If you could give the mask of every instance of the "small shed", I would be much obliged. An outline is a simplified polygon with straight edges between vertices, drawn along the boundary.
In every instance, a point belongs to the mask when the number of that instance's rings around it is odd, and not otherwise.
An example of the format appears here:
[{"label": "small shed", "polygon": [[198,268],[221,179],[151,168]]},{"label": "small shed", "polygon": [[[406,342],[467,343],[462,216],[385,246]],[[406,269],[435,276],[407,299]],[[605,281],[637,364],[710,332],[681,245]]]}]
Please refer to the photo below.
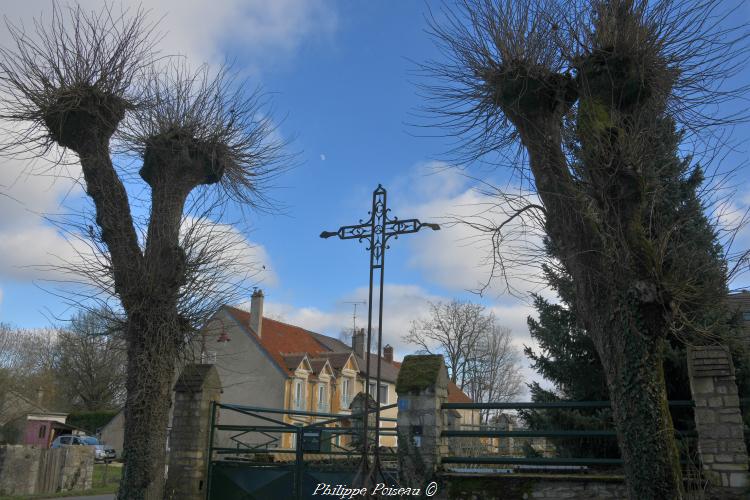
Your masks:
[{"label": "small shed", "polygon": [[67,413],[62,413],[49,412],[45,413],[31,413],[27,415],[24,436],[24,444],[36,446],[43,448],[49,448],[55,438],[60,435],[77,433],[78,429],[72,426],[66,424]]}]

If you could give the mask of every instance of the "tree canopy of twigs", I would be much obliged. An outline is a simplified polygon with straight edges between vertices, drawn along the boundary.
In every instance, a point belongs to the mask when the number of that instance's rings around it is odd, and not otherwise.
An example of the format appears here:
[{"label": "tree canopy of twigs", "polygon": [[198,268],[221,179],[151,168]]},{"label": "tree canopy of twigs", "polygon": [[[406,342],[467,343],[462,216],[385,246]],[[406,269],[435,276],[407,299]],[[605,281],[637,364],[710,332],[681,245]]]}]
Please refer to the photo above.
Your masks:
[{"label": "tree canopy of twigs", "polygon": [[[420,353],[439,354],[445,357],[450,379],[476,402],[507,402],[520,395],[522,383],[519,352],[512,344],[511,329],[501,326],[493,313],[486,310],[483,305],[457,300],[446,302],[430,303],[430,312],[427,317],[414,320],[404,341],[417,346]],[[481,411],[482,422],[488,422],[489,412]]]},{"label": "tree canopy of twigs", "polygon": [[121,332],[122,322],[119,318],[112,318],[105,313],[81,311],[72,319],[67,327],[59,330],[55,343],[55,371],[61,394],[65,397],[70,408],[88,411],[119,410],[125,402],[126,352]]},{"label": "tree canopy of twigs", "polygon": [[[716,150],[717,127],[746,118],[746,86],[727,88],[726,81],[743,69],[747,28],[727,27],[732,10],[718,1],[628,0],[465,0],[430,18],[432,35],[442,50],[443,59],[426,63],[423,68],[430,78],[422,87],[430,99],[427,110],[446,133],[456,138],[454,157],[464,161],[509,162],[525,183],[522,189],[534,195],[516,203],[508,218],[479,228],[492,236],[494,244],[501,244],[505,222],[528,212],[534,214],[558,264],[570,278],[575,291],[575,317],[591,338],[604,368],[631,498],[682,498],[682,484],[661,366],[666,338],[686,320],[692,307],[726,287],[726,263],[711,234],[696,245],[687,238],[721,185],[702,186],[706,167],[681,156],[681,145],[704,144],[703,152]],[[718,105],[736,104],[739,111],[716,115]],[[696,273],[695,266],[713,269],[717,272]],[[679,189],[686,191],[688,202],[680,203]],[[503,257],[496,247],[492,258]],[[697,273],[711,279],[695,280]],[[708,224],[708,232],[721,230]],[[499,204],[508,196],[500,192]]]},{"label": "tree canopy of twigs", "polygon": [[[122,332],[127,351],[127,397],[125,409],[125,453],[128,457],[118,495],[122,499],[163,498],[166,429],[171,396],[171,382],[177,361],[191,335],[218,303],[225,301],[249,284],[243,281],[256,271],[251,264],[241,270],[237,255],[244,241],[229,225],[216,223],[229,201],[247,207],[270,209],[274,205],[265,192],[269,181],[289,164],[281,142],[277,137],[264,95],[235,79],[227,67],[214,71],[204,65],[192,71],[183,59],[156,57],[155,46],[159,38],[144,9],[118,12],[107,6],[93,13],[76,6],[65,9],[54,7],[51,18],[35,20],[32,31],[8,23],[13,46],[0,48],[0,116],[6,125],[2,153],[21,157],[52,158],[51,172],[63,162],[80,162],[85,191],[92,204],[93,212],[59,223],[77,244],[80,260],[58,266],[95,291],[75,298],[80,306],[107,306],[124,316]],[[123,157],[141,164],[137,175],[146,185],[144,200],[126,189],[127,183],[136,181]],[[149,213],[144,221],[134,217],[133,203],[143,203]],[[109,298],[116,297],[115,308]]]}]

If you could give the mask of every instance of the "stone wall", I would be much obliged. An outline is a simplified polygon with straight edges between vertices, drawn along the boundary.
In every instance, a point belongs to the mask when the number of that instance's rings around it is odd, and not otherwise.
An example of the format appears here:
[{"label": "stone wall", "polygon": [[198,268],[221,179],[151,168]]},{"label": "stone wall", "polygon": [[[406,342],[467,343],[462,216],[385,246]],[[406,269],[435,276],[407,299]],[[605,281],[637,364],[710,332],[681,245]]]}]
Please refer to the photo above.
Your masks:
[{"label": "stone wall", "polygon": [[698,449],[701,460],[703,474],[721,498],[737,497],[748,498],[743,495],[750,494],[750,478],[748,474],[748,456],[743,437],[743,423],[740,409],[734,369],[729,349],[723,346],[688,347],[688,365],[692,395],[695,402],[695,420],[698,437]]},{"label": "stone wall", "polygon": [[578,477],[535,474],[513,474],[473,477],[445,474],[442,479],[442,484],[440,489],[441,497],[453,500],[520,500],[536,499],[553,500],[567,499],[584,500],[624,500],[628,498],[626,488],[622,477],[608,477],[586,476]]},{"label": "stone wall", "polygon": [[93,480],[94,450],[84,446],[49,449],[20,445],[0,446],[0,495],[28,495],[44,493],[55,493],[65,491],[75,491],[91,489]]},{"label": "stone wall", "polygon": [[170,440],[170,449],[168,475],[166,486],[166,498],[184,500],[201,500],[205,497],[207,460],[209,459],[207,452],[211,425],[211,403],[220,401],[221,394],[221,384],[217,370],[213,365],[187,365],[175,385],[175,399]]}]

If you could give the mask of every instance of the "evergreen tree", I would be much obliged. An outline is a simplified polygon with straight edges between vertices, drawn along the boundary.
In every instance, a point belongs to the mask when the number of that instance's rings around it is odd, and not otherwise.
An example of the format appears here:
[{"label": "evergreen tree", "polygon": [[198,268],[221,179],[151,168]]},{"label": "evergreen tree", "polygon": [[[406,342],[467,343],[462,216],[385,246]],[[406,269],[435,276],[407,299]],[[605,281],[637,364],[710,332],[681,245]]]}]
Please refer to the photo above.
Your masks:
[{"label": "evergreen tree", "polygon": [[[670,119],[661,121],[661,151],[653,157],[661,165],[653,170],[661,175],[653,231],[657,233],[679,229],[669,241],[663,265],[669,266],[676,285],[669,291],[680,295],[679,300],[683,305],[675,311],[672,332],[663,342],[663,367],[667,393],[669,400],[691,400],[686,359],[686,346],[720,342],[729,345],[733,353],[741,393],[746,393],[750,386],[746,354],[739,339],[739,322],[736,314],[729,310],[725,298],[728,292],[726,260],[715,229],[698,194],[704,180],[703,172],[699,164],[691,168],[691,158],[680,159],[678,153],[681,136]],[[548,239],[545,244],[552,263],[543,267],[546,281],[560,298],[560,304],[552,304],[540,296],[534,296],[534,304],[540,319],[528,318],[530,334],[540,346],[538,352],[526,346],[525,353],[539,373],[554,384],[554,390],[546,390],[537,383],[530,384],[532,399],[540,402],[560,400],[609,400],[609,394],[602,365],[592,341],[575,316],[577,298],[572,280],[563,267],[555,264],[558,255]],[[528,424],[533,429],[588,430],[613,429],[611,410],[592,409],[588,410],[551,410],[522,412]],[[577,439],[555,440],[561,455],[580,457],[614,457],[619,454],[614,439]],[[691,409],[672,408],[672,418],[677,430],[689,431],[695,426]]]}]

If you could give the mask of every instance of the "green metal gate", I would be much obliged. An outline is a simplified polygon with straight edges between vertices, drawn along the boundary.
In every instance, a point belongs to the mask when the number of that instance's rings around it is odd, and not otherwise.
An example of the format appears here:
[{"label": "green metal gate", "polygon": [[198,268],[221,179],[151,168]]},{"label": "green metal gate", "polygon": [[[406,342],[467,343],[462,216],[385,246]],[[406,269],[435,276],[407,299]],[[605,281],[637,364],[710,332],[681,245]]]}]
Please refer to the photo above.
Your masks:
[{"label": "green metal gate", "polygon": [[[264,499],[309,499],[319,483],[351,485],[363,453],[354,445],[340,442],[344,436],[356,437],[358,430],[343,425],[364,417],[363,413],[348,415],[278,409],[214,403],[211,410],[211,430],[209,442],[206,496],[207,500]],[[395,454],[386,454],[384,476],[396,481]],[[234,414],[234,420],[245,419],[249,421],[237,424],[223,424],[220,414]],[[319,420],[302,425],[290,423],[283,417]],[[284,447],[284,435],[292,435],[293,447]],[[394,428],[380,431],[382,436],[397,435]],[[369,412],[387,410],[397,405],[387,405]],[[385,422],[397,420],[379,417]]]}]

